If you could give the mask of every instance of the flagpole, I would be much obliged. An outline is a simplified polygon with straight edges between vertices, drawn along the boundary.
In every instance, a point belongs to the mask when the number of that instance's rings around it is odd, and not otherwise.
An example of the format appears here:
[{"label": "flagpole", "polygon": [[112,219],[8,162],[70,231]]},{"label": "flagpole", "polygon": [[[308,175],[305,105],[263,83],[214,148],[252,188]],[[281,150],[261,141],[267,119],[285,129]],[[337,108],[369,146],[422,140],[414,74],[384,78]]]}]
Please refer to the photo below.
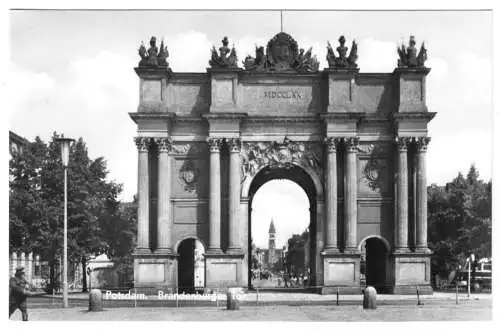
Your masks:
[{"label": "flagpole", "polygon": [[281,32],[283,32],[283,10],[280,10],[281,22]]}]

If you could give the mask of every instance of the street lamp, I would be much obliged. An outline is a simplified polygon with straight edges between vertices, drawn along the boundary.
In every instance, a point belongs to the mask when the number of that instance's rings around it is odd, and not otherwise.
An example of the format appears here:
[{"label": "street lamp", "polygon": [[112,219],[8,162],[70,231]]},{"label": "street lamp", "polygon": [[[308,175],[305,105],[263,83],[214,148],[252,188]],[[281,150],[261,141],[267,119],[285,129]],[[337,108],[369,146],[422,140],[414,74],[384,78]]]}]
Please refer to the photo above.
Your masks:
[{"label": "street lamp", "polygon": [[65,138],[62,134],[61,137],[54,140],[60,143],[61,149],[61,158],[64,170],[64,233],[63,256],[63,307],[66,308],[68,307],[68,288],[67,275],[68,271],[67,258],[67,172],[69,157],[69,148],[71,143],[75,140],[70,138]]}]

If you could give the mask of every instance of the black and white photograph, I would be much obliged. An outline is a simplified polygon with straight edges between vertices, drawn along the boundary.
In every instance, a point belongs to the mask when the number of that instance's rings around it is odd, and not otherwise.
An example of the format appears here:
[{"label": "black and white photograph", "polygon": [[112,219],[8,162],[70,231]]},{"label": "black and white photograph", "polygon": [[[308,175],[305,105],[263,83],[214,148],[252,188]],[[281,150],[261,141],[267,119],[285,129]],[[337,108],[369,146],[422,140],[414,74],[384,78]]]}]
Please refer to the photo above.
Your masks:
[{"label": "black and white photograph", "polygon": [[4,9],[8,36],[6,70],[0,86],[5,100],[9,136],[8,173],[8,235],[9,325],[23,329],[23,321],[119,321],[242,322],[352,322],[493,321],[493,231],[494,123],[493,94],[494,13],[492,5],[472,9],[354,8],[307,9],[279,3],[270,8],[135,8],[93,8],[83,3],[77,8],[44,7],[43,1],[36,8],[12,7]]}]

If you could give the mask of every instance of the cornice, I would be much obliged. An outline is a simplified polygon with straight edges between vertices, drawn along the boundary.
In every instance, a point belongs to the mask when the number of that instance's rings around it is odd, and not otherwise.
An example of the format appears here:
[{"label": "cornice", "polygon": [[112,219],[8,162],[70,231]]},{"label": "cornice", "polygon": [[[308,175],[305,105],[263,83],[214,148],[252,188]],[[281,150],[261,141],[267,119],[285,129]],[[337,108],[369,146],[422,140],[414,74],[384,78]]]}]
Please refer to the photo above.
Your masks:
[{"label": "cornice", "polygon": [[175,113],[168,113],[164,112],[160,113],[144,112],[130,112],[129,115],[133,121],[137,124],[138,120],[172,120],[176,117]]},{"label": "cornice", "polygon": [[405,74],[416,75],[414,74],[421,75],[427,75],[431,70],[431,68],[425,67],[416,67],[412,68],[406,67],[399,67],[394,69],[393,74],[398,75]]},{"label": "cornice", "polygon": [[248,114],[247,113],[239,112],[218,112],[216,113],[212,113],[202,114],[201,116],[206,119],[209,120],[240,120],[248,116]]},{"label": "cornice", "polygon": [[320,118],[326,121],[337,120],[359,120],[364,117],[366,113],[364,112],[332,112],[328,113],[320,114]]},{"label": "cornice", "polygon": [[403,112],[401,113],[392,113],[392,119],[397,122],[405,121],[410,120],[425,120],[429,121],[433,119],[436,114],[436,112]]},{"label": "cornice", "polygon": [[321,119],[317,115],[309,116],[290,116],[272,115],[264,116],[260,115],[258,116],[249,116],[244,119],[245,122],[266,122],[271,121],[281,123],[314,123],[319,121]]}]

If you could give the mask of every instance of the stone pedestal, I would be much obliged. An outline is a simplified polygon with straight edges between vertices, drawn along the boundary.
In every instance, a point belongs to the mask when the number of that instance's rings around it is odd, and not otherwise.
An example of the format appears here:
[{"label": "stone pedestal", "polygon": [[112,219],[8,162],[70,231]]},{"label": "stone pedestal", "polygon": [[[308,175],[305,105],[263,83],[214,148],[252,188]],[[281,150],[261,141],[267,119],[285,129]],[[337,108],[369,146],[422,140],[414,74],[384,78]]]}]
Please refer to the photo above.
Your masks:
[{"label": "stone pedestal", "polygon": [[247,267],[244,262],[243,255],[213,254],[206,253],[205,256],[205,270],[206,268],[205,283],[207,288],[224,289],[231,287],[247,287]]},{"label": "stone pedestal", "polygon": [[361,290],[360,285],[360,261],[361,257],[360,253],[337,253],[337,254],[324,252],[321,256],[323,261],[323,284],[324,286],[321,292],[323,294],[335,294],[338,288],[340,294],[360,294]]},{"label": "stone pedestal", "polygon": [[393,259],[393,265],[395,270],[394,277],[394,284],[393,293],[398,294],[416,294],[417,285],[421,294],[432,294],[433,291],[431,286],[430,271],[430,254],[413,253],[398,254],[394,254]]},{"label": "stone pedestal", "polygon": [[177,261],[178,255],[172,254],[168,254],[162,255],[157,253],[153,254],[142,254],[136,253],[134,256],[134,289],[155,289],[162,290],[175,289],[177,285],[178,266]]}]

